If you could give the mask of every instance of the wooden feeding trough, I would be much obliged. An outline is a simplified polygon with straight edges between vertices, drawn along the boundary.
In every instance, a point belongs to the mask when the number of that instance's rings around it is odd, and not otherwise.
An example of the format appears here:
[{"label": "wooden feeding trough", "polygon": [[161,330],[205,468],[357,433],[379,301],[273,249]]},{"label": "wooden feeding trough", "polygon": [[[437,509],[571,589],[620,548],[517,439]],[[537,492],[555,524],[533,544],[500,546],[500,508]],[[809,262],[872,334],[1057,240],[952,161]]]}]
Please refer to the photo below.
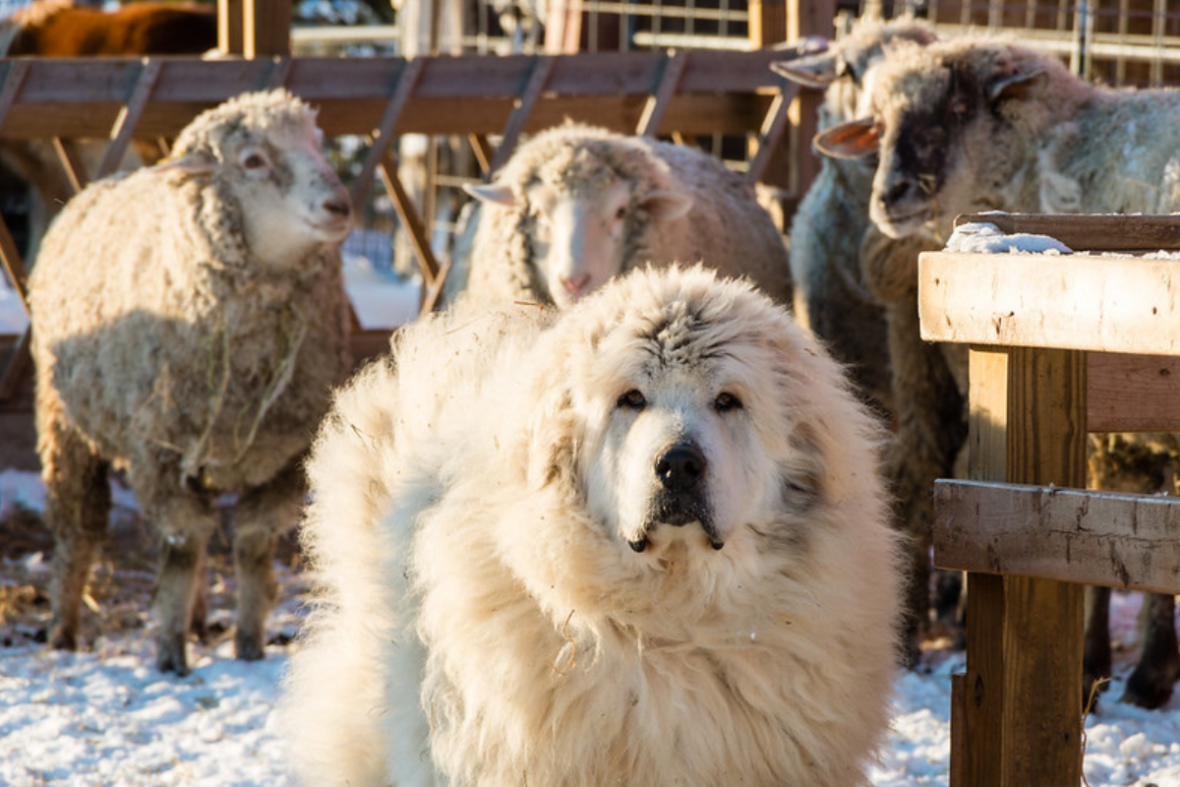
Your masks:
[{"label": "wooden feeding trough", "polygon": [[935,489],[934,560],[940,566],[968,571],[967,665],[952,683],[951,786],[1022,785],[1077,787],[1082,775],[1083,583],[1180,594],[1180,500],[1086,491],[1086,432],[1133,431],[1180,431],[1180,258],[1144,258],[1143,252],[1180,249],[1180,216],[1047,216],[983,215],[958,220],[990,221],[1003,231],[1051,235],[1075,250],[1116,254],[1064,256],[931,252],[920,257],[920,313],[923,339],[970,344],[969,481],[938,481]]}]

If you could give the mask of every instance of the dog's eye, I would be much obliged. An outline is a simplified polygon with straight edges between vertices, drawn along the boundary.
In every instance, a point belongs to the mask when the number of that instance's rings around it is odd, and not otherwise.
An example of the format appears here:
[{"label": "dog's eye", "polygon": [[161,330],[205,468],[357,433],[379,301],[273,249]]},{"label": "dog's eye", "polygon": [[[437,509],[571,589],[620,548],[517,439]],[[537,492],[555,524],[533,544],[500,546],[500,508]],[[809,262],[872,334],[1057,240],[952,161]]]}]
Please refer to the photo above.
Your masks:
[{"label": "dog's eye", "polygon": [[717,396],[714,402],[714,406],[717,411],[722,413],[742,408],[742,402],[734,395],[727,392],[723,392]]},{"label": "dog's eye", "polygon": [[621,408],[627,408],[637,410],[642,410],[646,404],[646,400],[642,393],[636,389],[632,389],[621,395],[617,401],[617,406]]}]

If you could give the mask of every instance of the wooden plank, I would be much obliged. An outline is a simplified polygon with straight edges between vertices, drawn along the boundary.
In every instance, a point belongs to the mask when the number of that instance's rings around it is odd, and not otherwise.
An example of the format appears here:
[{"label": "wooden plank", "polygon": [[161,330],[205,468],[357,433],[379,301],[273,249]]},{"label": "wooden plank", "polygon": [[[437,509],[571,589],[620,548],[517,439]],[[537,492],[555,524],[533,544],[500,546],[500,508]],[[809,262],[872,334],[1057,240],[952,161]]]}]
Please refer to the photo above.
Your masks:
[{"label": "wooden plank", "polygon": [[936,563],[943,567],[985,573],[1026,576],[1163,593],[1180,593],[1180,498],[1089,491],[1040,486],[941,480],[935,483],[934,551]]},{"label": "wooden plank", "polygon": [[[812,141],[818,130],[818,113],[823,100],[823,90],[806,89],[799,92],[789,108],[790,127],[787,158],[792,168],[790,175],[790,190],[801,198],[819,173],[822,163],[819,156],[813,149]],[[787,41],[798,41],[808,36],[818,36],[828,40],[834,36],[833,21],[836,15],[836,0],[788,0]]]},{"label": "wooden plank", "polygon": [[392,138],[392,133],[405,107],[407,101],[413,93],[422,71],[423,60],[418,59],[407,61],[405,67],[399,71],[387,104],[378,123],[370,135],[370,147],[352,186],[352,202],[359,209],[367,199],[372,186],[374,174]]},{"label": "wooden plank", "polygon": [[79,192],[89,184],[89,175],[85,164],[74,140],[55,136],[52,141],[58,159],[75,193]]},{"label": "wooden plank", "polygon": [[1180,250],[1180,217],[1173,215],[1054,214],[983,213],[959,215],[955,220],[955,226],[970,222],[987,222],[995,225],[1006,234],[1024,233],[1050,235],[1076,251]]},{"label": "wooden plank", "polygon": [[965,776],[962,772],[962,765],[961,758],[964,750],[965,736],[965,710],[968,700],[966,676],[962,673],[956,673],[951,676],[950,734],[951,738],[948,780],[948,787],[962,787],[965,782]]},{"label": "wooden plank", "polygon": [[536,56],[527,79],[522,86],[513,111],[503,131],[500,144],[490,165],[489,174],[494,175],[506,162],[513,152],[521,134],[552,74],[555,62],[552,56]]},{"label": "wooden plank", "polygon": [[287,0],[243,0],[243,53],[246,58],[253,58],[261,56],[289,55],[291,51],[290,34],[292,19],[292,4]]},{"label": "wooden plank", "polygon": [[95,178],[103,178],[116,171],[133,137],[136,127],[149,100],[161,70],[163,63],[146,57],[142,65],[142,69],[127,100],[110,132],[110,141],[98,168]]},{"label": "wooden plank", "polygon": [[750,163],[744,179],[753,184],[763,180],[772,158],[779,150],[784,134],[790,126],[788,110],[790,104],[798,94],[800,86],[793,82],[784,86],[783,92],[776,96],[769,109],[759,133],[755,154]]},{"label": "wooden plank", "polygon": [[[968,786],[1011,787],[1028,784],[1077,786],[1080,779],[1080,708],[1082,616],[1081,586],[1049,580],[969,573],[966,687],[970,698],[964,709],[963,752],[954,755]],[[971,351],[969,463],[973,479],[1084,487],[1086,366],[1081,353],[1057,350],[1014,348],[1000,352]]]},{"label": "wooden plank", "polygon": [[433,254],[424,225],[398,175],[396,158],[387,147],[384,153],[379,169],[385,188],[392,198],[400,219],[408,233],[427,286],[434,284],[439,277],[440,268]]},{"label": "wooden plank", "polygon": [[1180,308],[1172,288],[1180,288],[1180,260],[1074,255],[981,254],[926,252],[919,257],[919,306],[923,339],[1000,346],[1048,346],[1070,349],[1173,355],[1180,354]]},{"label": "wooden plank", "polygon": [[473,153],[482,173],[486,175],[491,169],[491,162],[494,155],[494,151],[486,135],[470,133],[467,137]]},{"label": "wooden plank", "polygon": [[22,88],[29,69],[30,61],[22,59],[6,61],[3,80],[0,84],[0,125],[1,127],[11,107]]},{"label": "wooden plank", "polygon": [[1091,432],[1180,431],[1180,398],[1177,394],[1180,386],[1180,356],[1132,355],[1109,353],[1088,353],[1087,429]]},{"label": "wooden plank", "polygon": [[637,125],[636,134],[647,137],[654,137],[661,127],[671,102],[676,93],[687,63],[689,54],[686,50],[668,54],[663,62],[658,84],[654,92],[649,96],[642,115]]},{"label": "wooden plank", "polygon": [[218,49],[224,55],[240,55],[244,54],[243,15],[243,0],[217,0],[219,34],[218,39]]}]

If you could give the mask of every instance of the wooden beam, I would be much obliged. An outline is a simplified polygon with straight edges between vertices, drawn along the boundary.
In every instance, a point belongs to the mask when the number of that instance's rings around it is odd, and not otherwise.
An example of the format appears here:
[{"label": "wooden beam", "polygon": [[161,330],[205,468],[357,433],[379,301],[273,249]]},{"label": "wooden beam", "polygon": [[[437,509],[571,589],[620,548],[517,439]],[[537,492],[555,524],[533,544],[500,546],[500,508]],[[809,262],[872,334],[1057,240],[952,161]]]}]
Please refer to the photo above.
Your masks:
[{"label": "wooden beam", "polygon": [[1087,354],[1088,372],[1087,415],[1087,430],[1091,432],[1137,432],[1160,431],[1180,432],[1180,398],[1177,394],[1177,387],[1180,382],[1180,356],[1136,355],[1091,352]]},{"label": "wooden beam", "polygon": [[352,200],[358,211],[365,202],[372,187],[374,174],[386,151],[393,137],[393,130],[397,124],[408,100],[413,93],[422,70],[423,60],[415,59],[406,62],[405,67],[399,71],[385,109],[378,123],[369,136],[370,146],[360,170],[352,185]]},{"label": "wooden beam", "polygon": [[75,193],[79,192],[89,184],[89,175],[85,164],[75,142],[71,139],[54,136],[52,142],[58,159]]},{"label": "wooden beam", "polygon": [[[967,650],[962,737],[952,737],[963,749],[952,754],[956,770],[971,787],[1015,787],[1029,784],[1076,787],[1081,777],[1080,739],[1081,725],[1080,703],[1083,609],[1082,586],[1050,580],[968,573]],[[1014,348],[996,352],[972,350],[970,357],[969,471],[973,479],[1082,487],[1085,480],[1085,363],[1081,354],[1069,351]]]},{"label": "wooden beam", "polygon": [[110,142],[101,161],[95,177],[102,178],[115,172],[132,140],[136,127],[149,100],[159,75],[162,65],[161,61],[144,58],[142,69],[136,80],[126,103],[122,109],[109,135]]},{"label": "wooden beam", "polygon": [[279,55],[286,56],[291,54],[290,34],[292,19],[292,8],[289,0],[243,0],[243,55],[248,58]]},{"label": "wooden beam", "polygon": [[218,18],[218,47],[220,54],[242,56],[245,50],[244,43],[244,23],[243,14],[244,0],[217,0]]},{"label": "wooden beam", "polygon": [[989,254],[926,252],[919,257],[919,308],[924,340],[1000,346],[1050,346],[1068,349],[1155,354],[1180,354],[1180,308],[1171,292],[1180,286],[1180,267],[1176,260],[1127,257],[1068,255]]},{"label": "wooden beam", "polygon": [[1055,238],[1076,251],[1121,251],[1144,250],[1151,251],[1180,249],[1180,217],[1168,215],[1057,214],[1053,215],[1004,213],[964,214],[955,218],[955,227],[970,222],[990,222],[1006,234],[1024,233],[1046,235]]},{"label": "wooden beam", "polygon": [[[807,88],[799,92],[789,108],[790,128],[788,159],[794,168],[791,174],[790,190],[801,198],[819,173],[822,163],[812,147],[812,141],[818,130],[818,114],[823,98],[823,91]],[[787,0],[787,41],[798,41],[805,37],[814,36],[830,39],[833,35],[836,6],[835,0]]]},{"label": "wooden beam", "polygon": [[643,113],[637,125],[636,134],[650,138],[656,136],[667,113],[670,104],[676,93],[688,61],[689,54],[686,50],[668,54],[665,60],[655,89],[646,102]]},{"label": "wooden beam", "polygon": [[409,234],[427,286],[433,285],[439,277],[440,269],[432,251],[424,225],[397,173],[397,160],[394,154],[387,148],[384,152],[379,171],[386,189],[392,198],[400,219]]},{"label": "wooden beam", "polygon": [[1038,486],[941,480],[935,483],[934,545],[937,563],[943,567],[983,573],[1028,576],[1170,594],[1180,594],[1180,498],[1087,491]]},{"label": "wooden beam", "polygon": [[784,134],[790,126],[788,108],[799,92],[799,85],[791,83],[784,86],[783,92],[776,96],[770,107],[760,130],[754,157],[751,160],[745,178],[750,183],[763,181],[772,158],[779,150]]},{"label": "wooden beam", "polygon": [[502,133],[502,139],[489,168],[489,174],[494,175],[507,161],[515,149],[518,140],[535,108],[536,104],[552,75],[555,61],[551,56],[536,56],[527,78],[524,82],[512,113]]}]

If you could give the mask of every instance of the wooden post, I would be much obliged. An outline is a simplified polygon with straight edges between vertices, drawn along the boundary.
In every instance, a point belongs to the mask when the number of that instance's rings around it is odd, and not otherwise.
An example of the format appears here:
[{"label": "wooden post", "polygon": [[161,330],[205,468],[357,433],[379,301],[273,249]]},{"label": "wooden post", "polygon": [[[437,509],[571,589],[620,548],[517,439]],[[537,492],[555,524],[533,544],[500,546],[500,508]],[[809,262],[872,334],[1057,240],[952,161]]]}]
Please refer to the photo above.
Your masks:
[{"label": "wooden post", "polygon": [[[823,95],[822,91],[805,89],[801,91],[788,110],[792,128],[788,140],[790,161],[794,163],[789,188],[800,200],[817,176],[822,162],[812,148],[812,141],[818,129],[818,111]],[[807,36],[818,36],[828,39],[832,38],[836,0],[787,0],[786,40],[795,41]]]},{"label": "wooden post", "polygon": [[285,56],[290,54],[292,13],[290,0],[244,0],[243,9],[243,26],[244,54],[248,59],[263,56]]},{"label": "wooden post", "polygon": [[[1048,580],[968,574],[967,667],[952,715],[963,719],[964,734],[953,737],[952,774],[965,787],[1015,787],[1022,785],[1077,787],[1081,777],[1081,701],[1083,613],[1082,586]],[[1085,354],[1075,351],[1014,347],[993,351],[971,350],[970,360],[969,470],[973,479],[1085,487],[1086,393]]]},{"label": "wooden post", "polygon": [[244,0],[218,0],[217,4],[218,14],[218,47],[221,54],[241,56],[244,52],[243,23],[243,8]]}]

